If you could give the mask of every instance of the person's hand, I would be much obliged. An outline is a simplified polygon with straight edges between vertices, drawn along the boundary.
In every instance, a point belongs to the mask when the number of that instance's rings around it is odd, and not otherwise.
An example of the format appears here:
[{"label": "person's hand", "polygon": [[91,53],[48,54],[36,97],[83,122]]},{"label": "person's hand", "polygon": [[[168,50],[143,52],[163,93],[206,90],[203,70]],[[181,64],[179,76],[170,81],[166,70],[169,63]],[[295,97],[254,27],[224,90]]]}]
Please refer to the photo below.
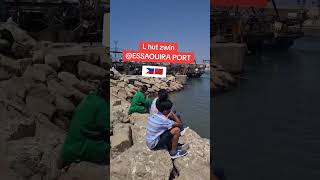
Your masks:
[{"label": "person's hand", "polygon": [[167,117],[170,118],[172,118],[173,114],[173,112],[171,110]]}]

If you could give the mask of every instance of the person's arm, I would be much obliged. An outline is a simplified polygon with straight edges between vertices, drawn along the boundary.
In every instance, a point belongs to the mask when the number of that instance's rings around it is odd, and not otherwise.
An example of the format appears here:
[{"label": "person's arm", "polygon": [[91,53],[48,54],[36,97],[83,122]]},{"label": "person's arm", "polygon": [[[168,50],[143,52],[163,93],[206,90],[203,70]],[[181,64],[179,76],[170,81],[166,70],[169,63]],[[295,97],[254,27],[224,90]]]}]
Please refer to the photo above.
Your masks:
[{"label": "person's arm", "polygon": [[181,119],[174,113],[172,112],[170,112],[169,116],[172,118],[175,123],[171,126],[173,127],[181,127],[182,125]]}]

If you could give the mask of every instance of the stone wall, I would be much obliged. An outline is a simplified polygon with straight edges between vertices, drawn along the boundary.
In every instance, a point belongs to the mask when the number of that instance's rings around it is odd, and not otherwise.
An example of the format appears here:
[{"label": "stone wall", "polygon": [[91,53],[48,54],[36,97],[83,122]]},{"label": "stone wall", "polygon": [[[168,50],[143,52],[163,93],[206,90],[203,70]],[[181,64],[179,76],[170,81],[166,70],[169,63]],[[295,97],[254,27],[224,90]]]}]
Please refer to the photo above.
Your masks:
[{"label": "stone wall", "polygon": [[101,68],[101,62],[105,55],[101,53],[96,52],[99,47],[90,48],[80,44],[56,44],[49,42],[38,42],[31,38],[26,32],[19,28],[14,24],[1,25],[0,28],[7,28],[13,34],[17,44],[19,44],[19,48],[12,46],[11,53],[7,55],[0,54],[0,155],[0,165],[4,169],[0,171],[0,177],[10,177],[10,179],[39,180],[75,179],[79,172],[86,172],[87,176],[80,176],[79,180],[89,179],[85,177],[97,177],[94,179],[107,179],[107,167],[85,162],[72,164],[68,171],[62,171],[58,169],[57,162],[62,144],[63,144],[72,114],[75,108],[78,104],[91,90],[95,90],[100,79],[109,74],[109,70]]}]

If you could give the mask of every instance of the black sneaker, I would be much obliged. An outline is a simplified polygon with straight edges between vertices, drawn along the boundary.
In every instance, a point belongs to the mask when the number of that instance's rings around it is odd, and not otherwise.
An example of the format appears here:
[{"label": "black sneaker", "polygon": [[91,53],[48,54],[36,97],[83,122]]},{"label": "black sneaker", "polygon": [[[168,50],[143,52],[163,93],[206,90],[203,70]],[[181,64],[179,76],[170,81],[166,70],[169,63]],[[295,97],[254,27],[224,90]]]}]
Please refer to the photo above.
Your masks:
[{"label": "black sneaker", "polygon": [[185,156],[186,154],[187,156],[187,151],[179,150],[177,150],[175,154],[168,153],[170,154],[171,159],[174,159]]}]

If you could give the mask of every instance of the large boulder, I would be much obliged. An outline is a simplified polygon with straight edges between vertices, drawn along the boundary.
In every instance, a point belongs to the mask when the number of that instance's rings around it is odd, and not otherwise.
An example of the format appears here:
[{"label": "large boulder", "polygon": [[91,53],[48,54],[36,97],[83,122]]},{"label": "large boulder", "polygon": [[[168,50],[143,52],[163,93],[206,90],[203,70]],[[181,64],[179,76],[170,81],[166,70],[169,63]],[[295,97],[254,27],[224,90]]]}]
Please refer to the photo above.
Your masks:
[{"label": "large boulder", "polygon": [[167,151],[163,150],[153,151],[149,150],[145,144],[146,143],[140,143],[134,145],[126,151],[121,154],[113,159],[111,161],[110,171],[110,175],[112,180],[142,180],[146,179],[159,180],[168,180],[173,167],[172,161]]},{"label": "large boulder", "polygon": [[107,180],[109,176],[108,166],[102,165],[98,165],[93,163],[87,162],[82,162],[78,163],[72,163],[67,172],[63,173],[59,180],[91,180],[89,179],[96,180]]},{"label": "large boulder", "polygon": [[61,96],[56,96],[55,103],[57,111],[57,112],[62,114],[66,113],[70,113],[74,111],[75,107],[73,103],[69,100]]},{"label": "large boulder", "polygon": [[9,74],[6,70],[0,68],[0,81],[6,80],[10,79],[11,76]]},{"label": "large boulder", "polygon": [[135,124],[136,122],[146,120],[148,118],[149,114],[142,114],[138,113],[134,113],[129,116],[130,123]]},{"label": "large boulder", "polygon": [[29,96],[27,96],[26,100],[26,104],[28,109],[31,112],[36,114],[37,113],[41,113],[49,117],[50,118],[52,117],[56,110],[54,106],[46,101],[39,97]]},{"label": "large boulder", "polygon": [[50,93],[50,92],[47,88],[45,84],[39,83],[33,83],[29,86],[27,96],[30,96],[39,98],[45,101],[50,104],[52,104],[54,102],[55,98],[55,96]]},{"label": "large boulder", "polygon": [[48,117],[47,117],[42,114],[39,114],[35,116],[36,126],[35,138],[36,138],[43,149],[52,149],[63,144],[66,136],[66,132],[58,127],[49,120]]},{"label": "large boulder", "polygon": [[132,127],[132,134],[133,144],[141,143],[145,143],[146,132],[147,122],[147,118],[142,118],[144,119],[140,119],[136,121],[135,121],[134,125]]},{"label": "large boulder", "polygon": [[36,126],[34,119],[33,119],[29,116],[20,112],[13,107],[4,104],[0,104],[0,120],[1,118],[0,125],[0,130],[1,138],[3,138],[3,140],[16,140],[21,139],[27,137],[31,137],[35,136],[35,132]]},{"label": "large boulder", "polygon": [[113,136],[110,137],[112,150],[112,156],[119,153],[123,152],[129,148],[132,144],[132,136],[131,127],[127,124],[116,124],[116,125],[113,130]]},{"label": "large boulder", "polygon": [[20,69],[18,62],[17,63],[14,59],[1,55],[0,53],[0,68],[2,68],[9,72],[10,73],[18,74]]},{"label": "large boulder", "polygon": [[69,92],[71,91],[56,80],[52,80],[54,79],[47,81],[48,90],[49,90],[51,94],[55,95],[59,95],[65,97],[70,97],[72,96],[72,92]]},{"label": "large boulder", "polygon": [[102,79],[106,77],[107,74],[108,76],[108,71],[107,71],[104,69],[95,65],[93,65],[84,61],[80,61],[78,64],[78,74],[80,78],[85,80],[90,79]]},{"label": "large boulder", "polygon": [[76,84],[80,84],[80,80],[73,74],[68,72],[61,72],[58,74],[58,78],[62,81],[64,82],[62,83],[69,84],[67,85],[72,86]]},{"label": "large boulder", "polygon": [[56,75],[56,72],[49,66],[45,64],[35,64],[32,66],[28,66],[26,70],[23,75],[24,78],[31,79],[35,81],[46,82],[49,75]]},{"label": "large boulder", "polygon": [[42,171],[41,166],[39,166],[43,152],[39,146],[39,143],[33,138],[24,138],[24,139],[13,141],[8,142],[7,145],[6,154],[6,158],[9,163],[10,168],[14,170],[16,174],[18,174],[21,178],[22,179],[29,179],[35,174]]},{"label": "large boulder", "polygon": [[188,129],[183,137],[180,138],[180,142],[184,143],[188,143],[190,147],[186,156],[174,160],[175,167],[176,167],[180,175],[177,179],[182,180],[195,180],[193,179],[205,180],[210,179],[210,143],[208,139],[201,138],[197,133],[190,129]]},{"label": "large boulder", "polygon": [[9,30],[13,37],[15,41],[24,46],[29,47],[33,47],[37,45],[36,39],[35,41],[26,31],[25,31],[19,28],[18,25],[13,22],[7,22],[0,25],[0,30],[3,29]]},{"label": "large boulder", "polygon": [[61,62],[59,60],[57,56],[50,54],[49,54],[45,56],[45,63],[47,64],[57,71],[59,70],[61,66]]},{"label": "large boulder", "polygon": [[51,148],[43,148],[43,153],[39,166],[42,167],[42,172],[38,174],[40,176],[39,180],[56,180],[61,174],[61,170],[57,168],[58,166],[57,161],[60,157],[60,152],[62,145],[58,145],[58,146]]}]

